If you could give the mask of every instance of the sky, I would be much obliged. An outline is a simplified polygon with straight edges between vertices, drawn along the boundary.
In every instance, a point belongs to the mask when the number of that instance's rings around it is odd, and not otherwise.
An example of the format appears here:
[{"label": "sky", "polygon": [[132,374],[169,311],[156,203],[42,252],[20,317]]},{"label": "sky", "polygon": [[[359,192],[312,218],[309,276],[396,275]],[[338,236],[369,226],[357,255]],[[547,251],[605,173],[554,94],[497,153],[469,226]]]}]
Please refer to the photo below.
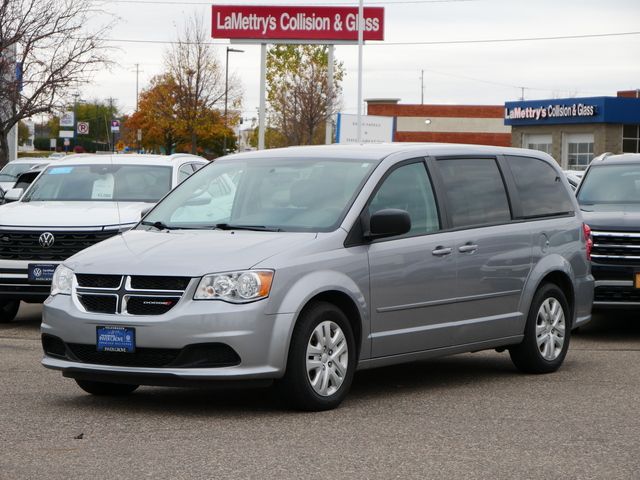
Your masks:
[{"label": "sky", "polygon": [[[421,103],[421,75],[424,70],[424,104],[499,104],[520,98],[535,99],[616,95],[617,90],[640,89],[640,0],[365,0],[365,6],[381,6],[385,8],[385,41],[366,43],[363,55],[363,98],[398,98],[403,105]],[[151,78],[162,71],[164,53],[192,15],[201,16],[210,25],[212,2],[156,0],[103,0],[104,15],[98,15],[92,21],[97,24],[109,21],[109,15],[117,16],[117,22],[107,38],[116,63],[112,69],[101,72],[79,91],[86,101],[113,97],[123,114],[135,110],[136,86],[136,63],[139,69],[139,89],[147,88]],[[260,45],[235,45],[245,52],[229,54],[229,70],[241,83],[243,91],[243,117],[249,119],[257,116],[259,97]],[[343,83],[342,111],[349,114],[357,112],[357,45],[336,46],[336,59],[343,63],[346,73]],[[247,1],[228,0],[216,3],[230,5],[332,5],[357,6],[357,1],[332,0],[280,1]],[[212,43],[222,66],[228,40],[212,39]],[[468,43],[483,40],[507,40],[588,35],[592,37],[539,40]]]}]

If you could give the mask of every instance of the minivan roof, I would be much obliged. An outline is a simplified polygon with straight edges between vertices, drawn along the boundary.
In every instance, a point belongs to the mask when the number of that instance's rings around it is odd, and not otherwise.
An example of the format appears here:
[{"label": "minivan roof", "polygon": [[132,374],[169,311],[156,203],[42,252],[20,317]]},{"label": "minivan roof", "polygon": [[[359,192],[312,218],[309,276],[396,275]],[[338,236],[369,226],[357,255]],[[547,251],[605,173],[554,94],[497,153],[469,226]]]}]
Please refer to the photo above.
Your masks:
[{"label": "minivan roof", "polygon": [[224,158],[242,159],[288,157],[295,157],[301,159],[316,159],[320,157],[343,158],[354,158],[372,161],[380,161],[392,154],[414,152],[418,155],[432,155],[436,156],[449,155],[475,155],[479,154],[494,155],[498,154],[507,155],[531,156],[540,158],[553,159],[543,152],[527,149],[494,146],[438,143],[418,143],[396,142],[394,143],[364,144],[341,144],[310,146],[301,146],[246,152],[234,154]]}]

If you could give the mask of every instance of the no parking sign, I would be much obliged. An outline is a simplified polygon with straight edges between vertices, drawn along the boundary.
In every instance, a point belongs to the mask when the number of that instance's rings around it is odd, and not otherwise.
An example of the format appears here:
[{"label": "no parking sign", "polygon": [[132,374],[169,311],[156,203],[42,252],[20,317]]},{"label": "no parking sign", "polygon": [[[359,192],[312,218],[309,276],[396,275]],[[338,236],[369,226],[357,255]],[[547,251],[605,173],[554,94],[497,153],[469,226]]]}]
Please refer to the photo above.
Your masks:
[{"label": "no parking sign", "polygon": [[77,125],[77,133],[80,134],[89,134],[89,123],[87,122],[78,122]]}]

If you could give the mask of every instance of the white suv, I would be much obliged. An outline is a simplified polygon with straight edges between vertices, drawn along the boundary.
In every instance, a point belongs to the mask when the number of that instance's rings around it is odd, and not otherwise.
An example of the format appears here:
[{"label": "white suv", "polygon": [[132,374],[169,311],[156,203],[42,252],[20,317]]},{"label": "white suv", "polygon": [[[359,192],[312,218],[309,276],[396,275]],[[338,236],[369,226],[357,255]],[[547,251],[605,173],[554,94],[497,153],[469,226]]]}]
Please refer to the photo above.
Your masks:
[{"label": "white suv", "polygon": [[21,300],[32,303],[43,302],[49,294],[52,275],[59,263],[83,249],[130,228],[140,220],[141,214],[178,184],[209,161],[194,155],[176,154],[171,156],[151,155],[78,155],[52,163],[24,193],[15,189],[8,192],[21,200],[0,207],[0,322],[9,322],[16,316]]}]

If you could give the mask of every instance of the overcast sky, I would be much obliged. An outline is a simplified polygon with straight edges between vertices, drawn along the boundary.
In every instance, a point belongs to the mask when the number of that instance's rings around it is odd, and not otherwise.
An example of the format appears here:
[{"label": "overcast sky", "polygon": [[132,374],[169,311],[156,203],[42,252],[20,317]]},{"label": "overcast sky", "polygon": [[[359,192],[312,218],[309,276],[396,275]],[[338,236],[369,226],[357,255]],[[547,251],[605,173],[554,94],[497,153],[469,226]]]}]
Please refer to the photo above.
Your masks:
[{"label": "overcast sky", "polygon": [[[520,98],[523,86],[525,99],[615,95],[617,90],[640,88],[640,0],[369,0],[364,6],[385,6],[385,42],[369,42],[364,48],[363,98],[400,98],[402,103],[421,103],[420,74],[424,69],[424,102],[439,104],[499,104]],[[163,53],[169,46],[166,42],[175,40],[189,15],[200,15],[210,24],[212,2],[155,0],[105,0],[105,9],[120,18],[111,34],[109,44],[117,48],[113,54],[118,66],[97,76],[91,85],[80,90],[85,100],[114,98],[122,111],[128,113],[135,109],[135,63],[140,65],[140,90],[144,89],[152,76],[162,72]],[[255,117],[259,101],[260,46],[243,44],[244,53],[230,54],[230,71],[241,80],[244,91],[243,117]],[[355,113],[357,109],[357,46],[336,46],[336,59],[343,62],[346,72],[343,84],[343,112]],[[529,38],[629,33],[637,34],[573,39],[485,43],[410,45],[406,43]],[[228,0],[215,3],[242,5],[357,5],[357,1],[330,0],[324,1],[241,1]],[[213,39],[218,56],[223,66],[226,41]]]}]

